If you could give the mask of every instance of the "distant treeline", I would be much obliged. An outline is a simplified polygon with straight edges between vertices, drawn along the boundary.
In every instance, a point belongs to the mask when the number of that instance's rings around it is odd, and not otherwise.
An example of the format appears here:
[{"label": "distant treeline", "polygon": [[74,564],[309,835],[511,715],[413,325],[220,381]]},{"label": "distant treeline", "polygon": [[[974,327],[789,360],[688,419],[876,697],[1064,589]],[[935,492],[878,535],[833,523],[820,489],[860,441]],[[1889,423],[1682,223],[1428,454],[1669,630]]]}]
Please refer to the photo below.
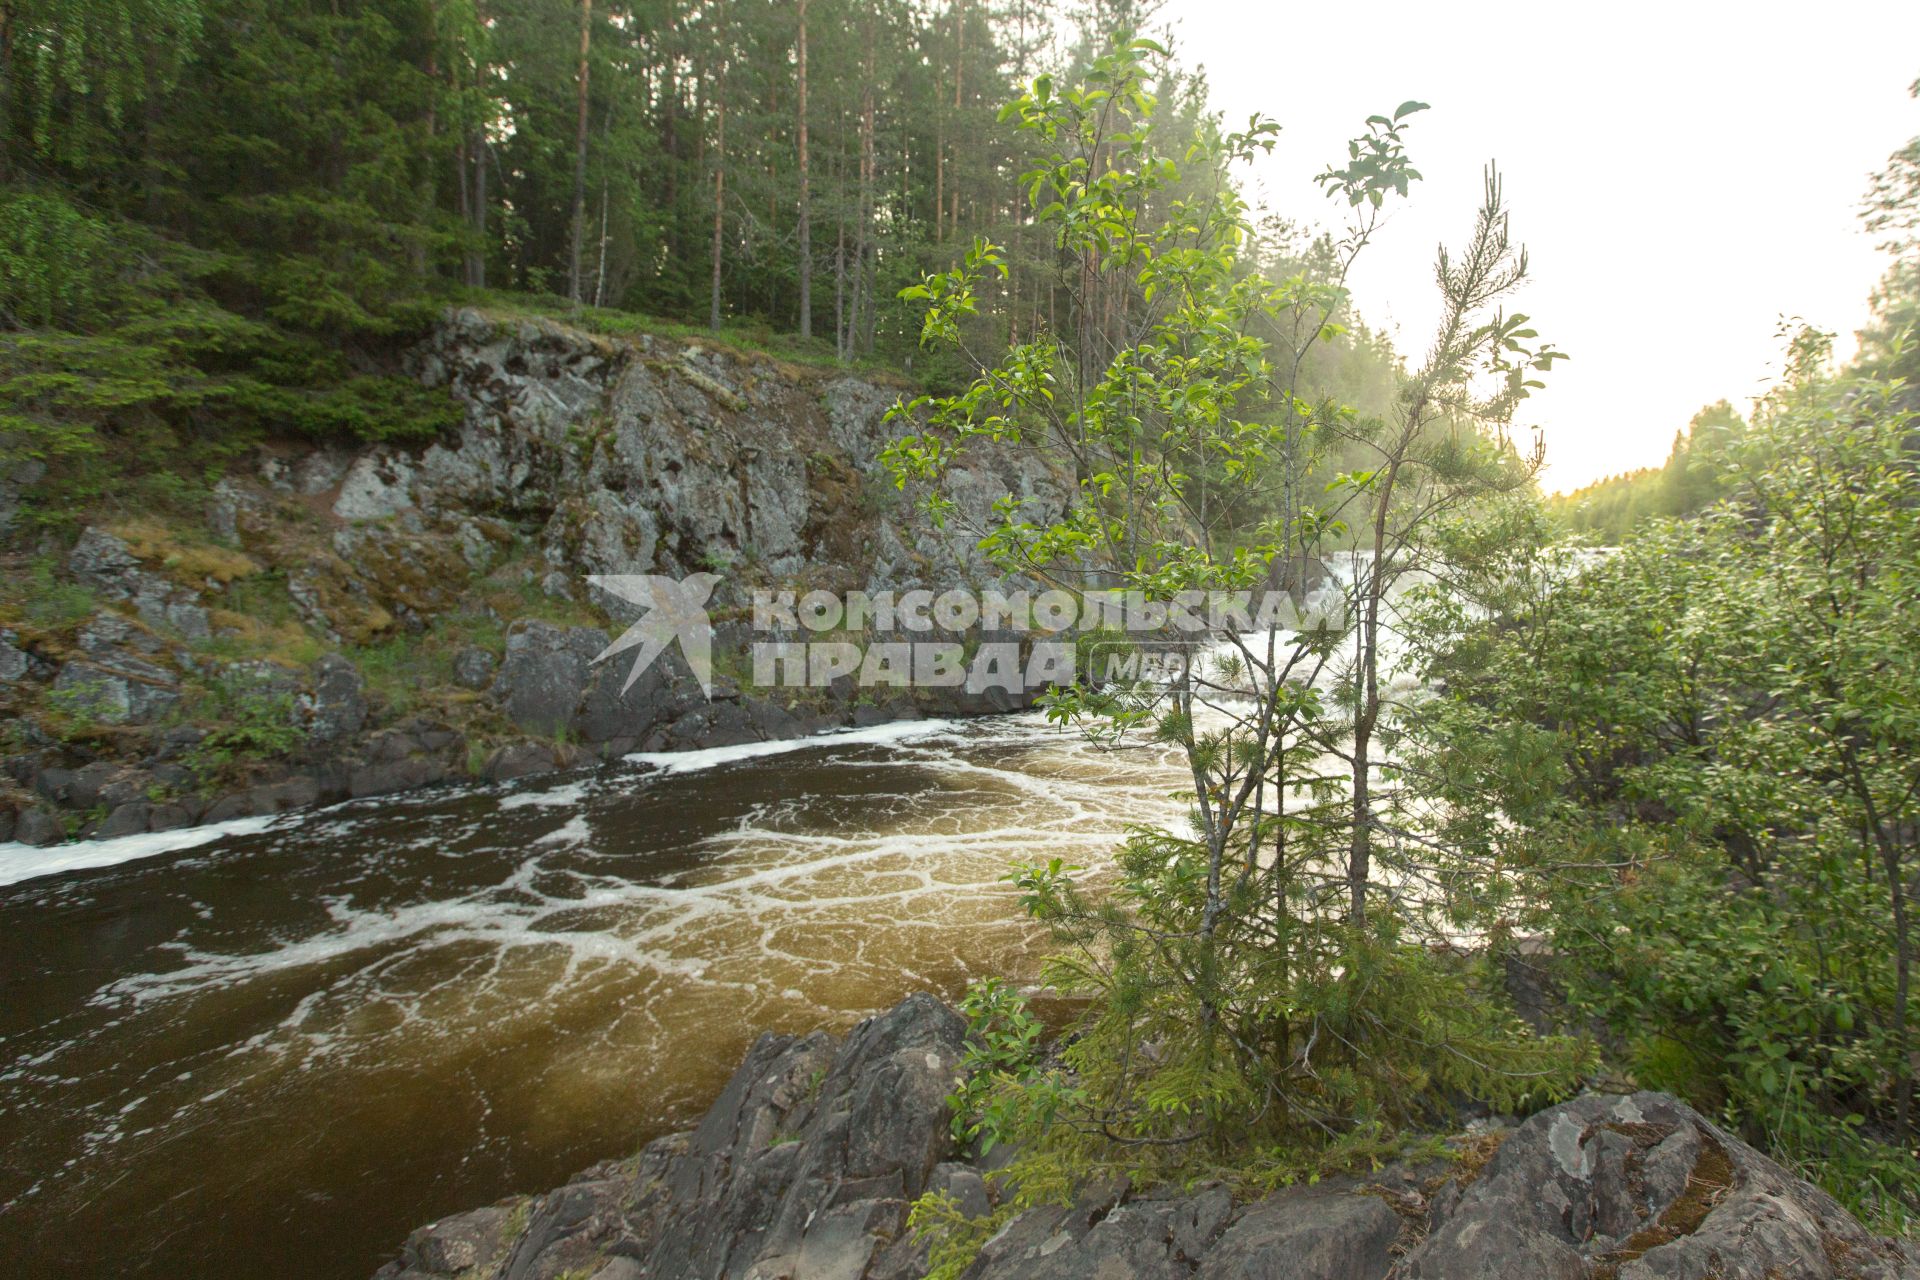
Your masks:
[{"label": "distant treeline", "polygon": [[1549,500],[1550,509],[1568,528],[1609,544],[1618,544],[1634,526],[1651,517],[1689,515],[1705,508],[1721,496],[1717,459],[1746,430],[1744,421],[1728,402],[1723,400],[1698,412],[1685,430],[1676,434],[1667,463],[1657,468],[1644,468],[1613,476]]},{"label": "distant treeline", "polygon": [[[1866,227],[1893,260],[1871,297],[1870,321],[1858,334],[1858,351],[1847,372],[1892,384],[1895,409],[1920,409],[1920,136],[1891,155],[1885,167],[1872,177],[1862,215]],[[1548,501],[1550,508],[1566,527],[1610,544],[1621,542],[1632,528],[1653,517],[1694,515],[1725,495],[1726,451],[1747,433],[1747,424],[1726,400],[1702,409],[1676,438],[1666,465],[1612,476]],[[1831,362],[1831,336],[1803,330],[1791,342],[1786,356],[1798,376],[1809,377]],[[1919,79],[1909,92],[1920,98]]]}]

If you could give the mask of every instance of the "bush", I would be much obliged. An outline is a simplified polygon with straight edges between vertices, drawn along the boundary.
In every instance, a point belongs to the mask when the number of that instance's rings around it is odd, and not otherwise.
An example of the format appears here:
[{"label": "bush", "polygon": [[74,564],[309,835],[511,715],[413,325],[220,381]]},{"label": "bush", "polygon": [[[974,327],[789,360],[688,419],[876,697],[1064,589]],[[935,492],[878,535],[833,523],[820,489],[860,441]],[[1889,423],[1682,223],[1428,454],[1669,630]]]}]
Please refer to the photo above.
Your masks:
[{"label": "bush", "polygon": [[278,687],[256,672],[230,671],[213,684],[197,708],[201,718],[217,720],[216,726],[194,747],[188,759],[189,766],[206,784],[230,775],[238,766],[287,754],[302,740],[294,721],[294,694]]},{"label": "bush", "polygon": [[1654,523],[1574,580],[1468,634],[1444,667],[1449,696],[1430,707],[1422,732],[1435,746],[1415,767],[1440,780],[1438,807],[1484,859],[1521,871],[1523,882],[1488,925],[1547,931],[1572,966],[1576,999],[1613,1028],[1639,1081],[1676,1091],[1802,1167],[1868,1221],[1902,1229],[1920,1200],[1915,1083],[1916,1040],[1908,996],[1915,956],[1912,891],[1920,863],[1920,514],[1914,502],[1913,418],[1897,385],[1821,373],[1819,334],[1795,340],[1794,379],[1764,400],[1745,436],[1725,446],[1724,500],[1692,520]]}]

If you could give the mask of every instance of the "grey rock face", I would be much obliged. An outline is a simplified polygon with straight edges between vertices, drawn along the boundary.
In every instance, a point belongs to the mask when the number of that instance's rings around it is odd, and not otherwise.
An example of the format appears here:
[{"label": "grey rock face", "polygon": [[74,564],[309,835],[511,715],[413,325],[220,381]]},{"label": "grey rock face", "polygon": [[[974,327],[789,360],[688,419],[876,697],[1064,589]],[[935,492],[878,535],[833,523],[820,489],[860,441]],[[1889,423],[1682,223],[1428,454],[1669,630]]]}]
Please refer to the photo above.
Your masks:
[{"label": "grey rock face", "polygon": [[67,565],[69,572],[82,582],[111,594],[123,594],[125,576],[140,569],[139,561],[124,541],[97,528],[89,527],[82,532],[68,556]]},{"label": "grey rock face", "polygon": [[1124,1188],[1115,1187],[1084,1194],[1073,1207],[1046,1206],[1019,1215],[987,1243],[965,1274],[968,1280],[991,1277],[997,1280],[1088,1280],[1121,1276],[1129,1280],[1170,1280],[1191,1275],[1191,1260],[1174,1247],[1172,1225],[1180,1206],[1171,1201],[1115,1202]]},{"label": "grey rock face", "polygon": [[161,718],[177,704],[181,695],[169,672],[157,665],[120,653],[108,663],[75,660],[64,665],[53,683],[53,692],[69,710],[109,723],[145,724]]},{"label": "grey rock face", "polygon": [[313,668],[314,687],[312,694],[303,696],[301,706],[309,739],[316,744],[333,744],[342,742],[359,733],[367,719],[368,709],[359,672],[350,660],[338,654],[331,654],[320,659]]},{"label": "grey rock face", "polygon": [[1401,1231],[1401,1218],[1376,1195],[1308,1189],[1275,1194],[1253,1205],[1205,1255],[1195,1274],[1196,1280],[1253,1280],[1257,1277],[1294,1275],[1322,1280],[1382,1280],[1393,1262],[1389,1251]]},{"label": "grey rock face", "polygon": [[15,645],[17,638],[11,631],[0,631],[0,684],[10,684],[25,678],[32,668],[32,661],[27,653]]},{"label": "grey rock face", "polygon": [[1406,1280],[1466,1280],[1527,1275],[1582,1280],[1599,1267],[1612,1269],[1620,1280],[1697,1280],[1708,1275],[1743,1280],[1792,1275],[1797,1280],[1902,1280],[1920,1276],[1920,1267],[1895,1246],[1870,1235],[1838,1203],[1666,1094],[1583,1097],[1532,1117],[1508,1138],[1480,1177],[1438,1213],[1432,1233],[1402,1262]]},{"label": "grey rock face", "polygon": [[930,996],[916,995],[838,1039],[828,1034],[760,1038],[696,1131],[655,1141],[634,1161],[595,1166],[568,1185],[530,1202],[524,1231],[502,1249],[493,1244],[508,1211],[498,1206],[441,1222],[412,1235],[399,1259],[380,1272],[381,1280],[410,1280],[471,1274],[522,1280],[550,1280],[569,1271],[620,1280],[638,1276],[698,1280],[790,1277],[794,1280],[860,1280],[904,1233],[907,1205],[927,1187],[950,1148],[945,1102],[960,1060],[964,1024],[958,1015]]},{"label": "grey rock face", "polygon": [[[1541,1113],[1513,1131],[1479,1177],[1426,1198],[1442,1165],[1390,1167],[1369,1181],[1287,1189],[1238,1208],[1225,1187],[1139,1195],[1122,1179],[1085,1186],[1073,1206],[1043,1205],[1017,1215],[986,1243],[964,1274],[966,1280],[1579,1280],[1920,1280],[1920,1257],[1902,1245],[1873,1237],[1832,1200],[1666,1094],[1584,1098]],[[926,1272],[926,1248],[905,1229],[907,1205],[928,1188],[947,1192],[971,1218],[990,1212],[993,1197],[977,1168],[951,1158],[946,1106],[965,1030],[958,1016],[928,996],[915,996],[846,1036],[761,1037],[696,1130],[657,1140],[635,1159],[595,1166],[551,1194],[461,1215],[418,1231],[376,1280],[554,1280],[562,1274],[612,1280],[913,1280]]]},{"label": "grey rock face", "polygon": [[564,628],[542,620],[526,621],[507,637],[504,659],[492,689],[508,717],[522,729],[551,737],[571,730],[584,693],[592,678],[591,660],[609,643],[604,632],[586,628]]},{"label": "grey rock face", "polygon": [[[831,576],[838,588],[889,589],[997,581],[967,539],[932,529],[877,472],[878,452],[899,430],[884,419],[900,390],[844,375],[809,375],[705,346],[645,338],[626,345],[540,321],[504,323],[469,309],[452,314],[413,359],[422,379],[447,384],[468,410],[457,440],[434,445],[406,467],[391,453],[357,461],[339,500],[368,513],[397,511],[399,499],[362,501],[379,473],[383,494],[401,485],[422,510],[484,509],[538,515],[547,522],[541,540],[549,563],[577,584],[588,574],[680,573],[750,560],[774,576]],[[960,505],[959,524],[987,518],[991,503],[1012,492],[1038,517],[1060,510],[1065,485],[1030,455],[989,449],[977,452],[946,484],[947,496]]]},{"label": "grey rock face", "polygon": [[355,460],[348,470],[332,509],[336,516],[348,521],[367,521],[384,519],[398,514],[415,506],[412,491],[413,468],[406,456],[383,449],[377,449]]},{"label": "grey rock face", "polygon": [[211,635],[209,611],[179,589],[150,574],[133,575],[131,601],[141,619],[150,626],[172,628],[188,639],[206,639]]},{"label": "grey rock face", "polygon": [[452,665],[454,680],[460,687],[471,690],[485,690],[493,683],[496,662],[491,653],[476,646],[467,646],[455,654]]},{"label": "grey rock face", "polygon": [[513,1239],[509,1229],[515,1213],[524,1202],[512,1201],[444,1219],[413,1232],[405,1245],[400,1263],[382,1274],[403,1277],[446,1276],[468,1274],[488,1275]]},{"label": "grey rock face", "polygon": [[131,602],[139,616],[148,626],[171,628],[191,639],[205,639],[210,635],[209,613],[198,601],[196,594],[142,568],[139,560],[123,540],[95,527],[85,528],[67,557],[68,572],[103,597]]}]

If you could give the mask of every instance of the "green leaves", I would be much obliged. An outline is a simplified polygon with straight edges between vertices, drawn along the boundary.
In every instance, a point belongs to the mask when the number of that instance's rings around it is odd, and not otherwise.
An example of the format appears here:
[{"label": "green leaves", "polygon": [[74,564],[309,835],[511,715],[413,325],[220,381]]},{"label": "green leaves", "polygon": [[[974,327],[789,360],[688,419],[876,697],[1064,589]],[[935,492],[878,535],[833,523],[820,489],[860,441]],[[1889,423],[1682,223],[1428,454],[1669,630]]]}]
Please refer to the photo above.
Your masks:
[{"label": "green leaves", "polygon": [[[1913,502],[1912,419],[1890,387],[1870,380],[1797,377],[1767,396],[1747,431],[1697,435],[1717,453],[1726,499],[1689,521],[1656,521],[1538,601],[1464,640],[1449,666],[1443,749],[1425,769],[1462,783],[1452,802],[1499,809],[1512,824],[1489,837],[1499,854],[1528,868],[1540,926],[1573,968],[1578,997],[1632,1042],[1629,1065],[1642,1085],[1678,1091],[1824,1179],[1831,1190],[1870,1217],[1920,1193],[1920,1173],[1837,1116],[1855,1111],[1881,1134],[1896,1132],[1914,1037],[1892,997],[1912,963],[1916,940],[1891,889],[1920,873],[1920,647],[1912,620],[1919,615],[1920,511]],[[1517,316],[1496,319],[1476,339],[1518,368],[1558,359]]]},{"label": "green leaves", "polygon": [[1332,196],[1344,198],[1349,206],[1367,205],[1379,210],[1388,195],[1407,196],[1411,182],[1421,177],[1408,160],[1401,131],[1403,118],[1427,109],[1426,104],[1408,100],[1390,118],[1374,114],[1365,120],[1366,132],[1348,142],[1348,165],[1337,168],[1330,166],[1314,179]]}]

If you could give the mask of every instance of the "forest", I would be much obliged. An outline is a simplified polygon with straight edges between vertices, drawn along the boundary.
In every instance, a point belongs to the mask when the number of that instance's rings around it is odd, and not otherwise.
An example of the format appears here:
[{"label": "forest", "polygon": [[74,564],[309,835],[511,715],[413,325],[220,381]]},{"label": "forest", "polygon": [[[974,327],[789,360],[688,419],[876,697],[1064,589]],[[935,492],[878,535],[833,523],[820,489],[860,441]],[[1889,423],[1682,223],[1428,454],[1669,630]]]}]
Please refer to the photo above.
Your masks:
[{"label": "forest", "polygon": [[[453,707],[475,732],[462,785],[517,783],[501,753],[536,738],[543,768],[661,767],[663,738],[615,737],[592,765],[567,716],[534,731],[494,704],[537,631],[580,673],[613,614],[557,577],[588,536],[564,494],[531,511],[475,500],[474,552],[406,502],[363,520],[274,478],[284,457],[337,456],[366,472],[470,439],[476,417],[406,362],[455,308],[596,341],[686,343],[654,361],[719,427],[747,416],[711,352],[804,389],[805,412],[885,391],[885,445],[841,459],[827,428],[795,448],[800,528],[864,524],[867,567],[901,528],[959,541],[1005,582],[1169,600],[1270,587],[1300,609],[1297,628],[1213,636],[1218,654],[1169,682],[1077,680],[1021,706],[1027,728],[1170,769],[1117,788],[1173,794],[1177,820],[1126,819],[1097,862],[1081,865],[1022,832],[1003,874],[968,891],[1046,945],[947,991],[968,1021],[964,1067],[942,1114],[994,1187],[990,1206],[928,1190],[907,1198],[930,1276],[959,1277],[1014,1218],[1099,1180],[1257,1196],[1423,1156],[1462,1160],[1461,1125],[1527,1116],[1588,1093],[1663,1090],[1820,1187],[1881,1237],[1910,1242],[1920,1210],[1914,967],[1920,956],[1920,137],[1865,182],[1864,224],[1890,256],[1856,352],[1810,325],[1783,325],[1781,380],[1748,405],[1716,401],[1676,428],[1668,461],[1550,497],[1531,410],[1567,353],[1516,301],[1533,268],[1500,165],[1431,266],[1438,322],[1400,349],[1356,311],[1347,283],[1419,182],[1423,100],[1381,102],[1288,210],[1254,206],[1248,172],[1280,125],[1225,120],[1146,0],[4,0],[0,16],[0,455],[6,507],[9,806],[39,813],[88,766],[186,759],[225,785],[284,777],[329,680],[387,679],[370,700],[417,762]],[[346,637],[326,631],[244,523],[271,503],[357,553],[382,538],[493,593]],[[141,649],[147,682],[190,690],[171,719],[103,724],[51,675],[164,633],[74,551],[134,513],[160,553],[127,533],[125,569],[219,598],[215,634]],[[698,567],[758,584],[776,572],[737,536],[681,547],[654,526],[633,574]],[[611,397],[552,428],[573,485],[620,446]],[[548,892],[538,838],[523,869],[453,904],[474,912]],[[96,834],[124,803],[150,813],[203,783],[170,781],[75,818],[72,834]],[[960,501],[1012,455],[1057,487]],[[832,822],[868,821],[816,775],[769,765],[753,788],[829,787]],[[1521,1018],[1509,975],[1538,961],[1553,1008]],[[891,712],[867,693],[814,723],[871,729]],[[258,500],[219,530],[204,512],[243,477]],[[227,661],[284,683],[227,694],[211,672]],[[749,445],[711,493],[750,505]],[[872,1005],[866,988],[811,1003],[849,1021]],[[1608,1276],[1652,1247],[1638,1237],[1592,1262]],[[334,923],[356,920],[358,882],[325,898]],[[648,888],[690,894],[689,860]],[[888,571],[936,562],[901,539]],[[735,836],[781,807],[771,799],[726,827]],[[844,891],[830,879],[758,910]],[[781,831],[783,851],[839,834]],[[581,807],[578,789],[520,807]]]},{"label": "forest", "polygon": [[[163,500],[181,485],[178,449],[216,467],[269,421],[319,439],[427,440],[447,426],[445,407],[395,375],[393,353],[455,295],[582,314],[589,325],[692,325],[807,359],[878,362],[935,382],[962,370],[957,356],[918,349],[917,321],[895,295],[977,236],[1004,244],[1010,269],[971,321],[976,342],[1004,341],[1043,326],[1087,339],[1118,322],[1121,284],[1073,312],[1046,241],[1031,233],[1020,182],[1032,149],[998,115],[1014,86],[1056,64],[1070,77],[1106,32],[1140,26],[1153,7],[1101,0],[1069,15],[1031,4],[912,5],[840,0],[557,4],[557,0],[361,0],[262,4],[251,0],[36,0],[8,6],[0,106],[8,126],[0,163],[0,310],[13,326],[0,357],[10,456],[48,465],[78,492],[102,487],[102,437],[134,444],[108,450],[115,473],[143,457],[170,460],[135,477]],[[1393,354],[1358,323],[1338,355],[1320,361],[1326,390],[1366,404],[1391,397]],[[1324,269],[1329,248],[1281,219],[1268,220],[1248,258],[1280,271]],[[1205,83],[1175,70],[1158,127],[1177,137],[1205,116]]]}]

